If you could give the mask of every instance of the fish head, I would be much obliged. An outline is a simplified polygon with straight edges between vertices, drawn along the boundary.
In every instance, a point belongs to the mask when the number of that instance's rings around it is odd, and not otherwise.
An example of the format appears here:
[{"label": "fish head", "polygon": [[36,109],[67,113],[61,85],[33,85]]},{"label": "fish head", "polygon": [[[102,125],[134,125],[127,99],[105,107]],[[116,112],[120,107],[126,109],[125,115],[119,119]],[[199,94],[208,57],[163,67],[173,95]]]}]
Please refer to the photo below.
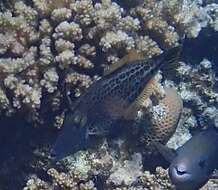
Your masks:
[{"label": "fish head", "polygon": [[192,190],[197,189],[201,187],[207,182],[210,177],[211,172],[210,161],[209,157],[207,155],[201,154],[201,155],[193,153],[193,155],[190,151],[190,155],[182,155],[178,154],[178,156],[174,159],[170,165],[169,170],[169,175],[173,184],[178,188],[176,189],[181,189]]},{"label": "fish head", "polygon": [[51,151],[51,155],[55,160],[59,160],[65,157],[82,149],[85,148],[88,139],[87,138],[86,117],[81,115],[78,111],[74,113],[67,113],[65,117],[63,127],[60,132],[53,147]]},{"label": "fish head", "polygon": [[175,151],[157,142],[154,144],[163,157],[170,163],[169,170],[169,174],[171,181],[176,187],[176,189],[181,190],[194,190],[198,189],[204,185],[209,179],[215,168],[217,167],[218,163],[217,157],[218,151],[216,147],[217,143],[217,134],[205,132],[193,137],[182,146]]},{"label": "fish head", "polygon": [[181,147],[177,151],[177,156],[171,163],[169,169],[169,173],[172,183],[175,184],[178,189],[198,189],[204,185],[211,177],[213,172],[218,165],[217,155],[218,153],[217,145],[218,143],[218,135],[217,130],[213,129],[210,129],[203,131],[194,136]]}]

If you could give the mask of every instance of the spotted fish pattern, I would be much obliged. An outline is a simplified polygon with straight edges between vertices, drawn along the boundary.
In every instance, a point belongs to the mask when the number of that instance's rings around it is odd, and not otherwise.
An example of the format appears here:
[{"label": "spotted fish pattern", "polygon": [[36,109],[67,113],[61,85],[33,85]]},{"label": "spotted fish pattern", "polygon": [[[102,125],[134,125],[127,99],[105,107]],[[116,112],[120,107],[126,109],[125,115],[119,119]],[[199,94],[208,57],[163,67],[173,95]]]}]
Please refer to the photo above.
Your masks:
[{"label": "spotted fish pattern", "polygon": [[144,93],[145,96],[141,96],[137,103],[137,105],[133,108],[141,111],[141,117],[135,121],[131,123],[126,123],[126,127],[128,128],[127,138],[128,140],[128,144],[132,149],[140,151],[144,156],[155,156],[159,153],[156,148],[155,143],[158,142],[165,145],[174,133],[177,127],[180,117],[182,113],[183,105],[182,100],[180,96],[175,89],[166,87],[164,87],[165,94],[163,98],[158,99],[158,103],[152,106],[152,108],[149,112],[148,108],[144,108],[143,103],[149,98],[148,94],[152,94],[152,91],[155,90],[157,84],[155,80],[151,80],[145,88]]},{"label": "spotted fish pattern", "polygon": [[148,60],[141,60],[133,61],[123,66],[103,77],[91,86],[84,95],[82,95],[72,108],[66,117],[63,128],[58,137],[52,152],[54,156],[61,158],[70,153],[76,151],[88,143],[89,137],[93,135],[107,135],[111,126],[122,118],[124,113],[128,108],[140,94],[146,85],[150,80],[159,70],[164,65],[170,64],[177,59],[180,52],[181,47],[176,47],[167,51],[160,55]]}]

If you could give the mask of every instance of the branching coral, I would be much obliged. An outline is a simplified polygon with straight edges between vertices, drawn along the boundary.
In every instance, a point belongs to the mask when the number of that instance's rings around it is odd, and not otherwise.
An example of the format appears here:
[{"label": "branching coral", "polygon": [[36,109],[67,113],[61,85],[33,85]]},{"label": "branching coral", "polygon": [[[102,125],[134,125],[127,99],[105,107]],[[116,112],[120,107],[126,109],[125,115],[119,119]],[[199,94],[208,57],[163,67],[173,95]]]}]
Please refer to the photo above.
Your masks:
[{"label": "branching coral", "polygon": [[190,1],[162,1],[146,0],[143,5],[126,10],[116,3],[109,0],[96,1],[88,0],[59,0],[51,0],[47,1],[43,0],[32,0],[30,4],[25,1],[15,1],[11,0],[6,4],[1,4],[0,23],[0,65],[1,113],[11,114],[18,111],[28,115],[31,120],[43,122],[43,116],[47,109],[52,109],[52,105],[48,104],[47,99],[51,99],[55,94],[61,94],[59,97],[60,106],[53,115],[61,114],[61,106],[64,101],[65,93],[64,87],[66,83],[70,87],[70,91],[73,97],[78,96],[95,80],[95,75],[101,74],[99,68],[111,63],[115,63],[133,48],[144,55],[145,58],[151,57],[160,53],[162,48],[174,46],[183,35],[187,35],[191,37],[196,37],[201,28],[205,26],[208,22],[207,13],[211,15],[216,4],[207,6],[206,10],[198,3]]},{"label": "branching coral", "polygon": [[32,176],[28,181],[24,190],[40,190],[38,189],[45,190],[53,190],[58,188],[59,189],[64,189],[87,190],[96,190],[94,183],[90,179],[89,181],[88,176],[81,176],[79,172],[73,171],[72,171],[68,173],[59,172],[53,168],[52,168],[48,170],[48,175],[50,175],[52,177],[53,181],[54,182],[50,183],[44,181],[40,179],[35,176]]},{"label": "branching coral", "polygon": [[[102,68],[112,64],[118,64],[120,59],[133,50],[140,54],[146,59],[159,54],[164,50],[174,46],[185,36],[190,37],[197,37],[202,28],[208,26],[217,31],[217,20],[218,6],[214,0],[209,0],[202,3],[196,0],[164,0],[160,1],[152,0],[146,0],[139,6],[125,8],[111,0],[44,0],[8,0],[0,3],[0,114],[10,115],[17,112],[21,114],[35,123],[44,121],[52,118],[58,128],[62,126],[66,109],[66,95],[74,100],[82,94],[101,74]],[[74,160],[69,172],[60,172],[55,169],[49,169],[48,174],[52,180],[40,179],[36,176],[31,176],[26,185],[25,190],[50,189],[96,189],[99,175],[104,179],[103,186],[107,189],[173,189],[169,181],[166,170],[160,168],[153,174],[143,170],[140,152],[146,151],[145,123],[143,123],[141,138],[136,140],[140,145],[139,153],[124,146],[132,142],[128,138],[128,143],[122,143],[125,137],[109,143],[114,144],[109,147],[89,152],[90,150],[72,156]],[[185,103],[195,107],[191,110],[186,108],[185,114],[190,116],[184,124],[185,127],[196,127],[199,122],[202,127],[206,124],[212,124],[218,126],[216,109],[212,104],[218,102],[218,96],[213,87],[216,79],[209,62],[205,59],[198,67],[192,68],[183,62],[177,73],[181,81],[178,88]],[[166,106],[165,95],[157,75],[156,90],[149,91],[144,105],[152,116],[149,124],[163,130],[155,133],[163,136],[167,134],[161,126],[171,125],[175,124],[175,117],[170,118],[168,123],[160,122],[156,116],[163,116],[163,109],[159,109],[161,104]],[[178,117],[180,110],[180,105],[167,103],[168,109],[179,108],[175,112]],[[137,134],[137,128],[133,126],[131,136],[133,139]],[[153,97],[158,98],[159,104],[154,105]],[[143,108],[141,114],[133,115],[140,118],[145,113]],[[167,117],[172,116],[172,112],[168,112]],[[193,83],[198,90],[193,89]],[[168,140],[168,135],[164,142]]]},{"label": "branching coral", "polygon": [[145,171],[143,175],[140,177],[140,181],[144,184],[146,185],[144,186],[150,190],[155,189],[166,189],[173,190],[176,188],[171,184],[167,171],[160,167],[157,167],[155,174],[155,175]]},{"label": "branching coral", "polygon": [[[65,172],[60,172],[53,168],[49,169],[47,173],[51,180],[46,179],[42,180],[35,175],[31,175],[28,180],[24,189],[24,190],[28,190],[51,189],[51,190],[58,189],[62,190],[73,189],[77,190],[82,189],[93,189],[91,190],[100,189],[151,189],[155,188],[162,189],[171,188],[173,187],[170,183],[167,171],[161,168],[157,168],[156,172],[153,175],[149,172],[143,171],[142,158],[141,153],[135,153],[131,155],[124,151],[122,142],[117,142],[115,141],[113,145],[117,147],[117,149],[111,149],[105,142],[99,147],[99,151],[93,152],[82,151],[67,159],[66,161],[66,165],[69,171]],[[105,180],[104,182],[101,180]]]},{"label": "branching coral", "polygon": [[218,31],[218,5],[214,3],[210,4],[208,4],[205,9],[206,9],[206,10],[210,16],[211,20],[210,21],[210,25],[215,29],[213,30]]},{"label": "branching coral", "polygon": [[177,78],[180,78],[181,80],[180,84],[178,85],[178,89],[184,102],[188,108],[192,110],[192,118],[188,128],[192,128],[197,126],[200,127],[216,126],[215,121],[217,109],[213,106],[218,102],[218,94],[216,88],[216,84],[217,78],[215,74],[213,69],[214,65],[208,60],[204,58],[197,66],[193,67],[183,62],[180,63],[180,67],[178,69],[178,73]]}]

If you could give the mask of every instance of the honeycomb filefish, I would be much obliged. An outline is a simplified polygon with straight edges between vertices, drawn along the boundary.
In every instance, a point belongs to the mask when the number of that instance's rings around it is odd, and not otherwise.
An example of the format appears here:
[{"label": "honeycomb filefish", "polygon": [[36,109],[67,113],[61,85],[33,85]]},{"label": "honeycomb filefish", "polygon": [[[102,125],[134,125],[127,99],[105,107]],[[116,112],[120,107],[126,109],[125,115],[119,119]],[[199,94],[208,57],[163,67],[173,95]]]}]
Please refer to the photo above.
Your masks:
[{"label": "honeycomb filefish", "polygon": [[124,114],[128,109],[129,106],[135,101],[151,78],[157,73],[162,66],[166,66],[176,61],[180,53],[181,47],[175,47],[165,52],[160,55],[148,60],[139,60],[133,61],[120,67],[119,68],[103,77],[92,85],[85,94],[82,95],[71,109],[71,110],[66,116],[62,131],[61,131],[53,148],[52,153],[56,158],[61,158],[86,146],[89,142],[90,136],[97,135],[101,135],[106,136],[111,131],[111,127],[120,120],[121,120]]}]

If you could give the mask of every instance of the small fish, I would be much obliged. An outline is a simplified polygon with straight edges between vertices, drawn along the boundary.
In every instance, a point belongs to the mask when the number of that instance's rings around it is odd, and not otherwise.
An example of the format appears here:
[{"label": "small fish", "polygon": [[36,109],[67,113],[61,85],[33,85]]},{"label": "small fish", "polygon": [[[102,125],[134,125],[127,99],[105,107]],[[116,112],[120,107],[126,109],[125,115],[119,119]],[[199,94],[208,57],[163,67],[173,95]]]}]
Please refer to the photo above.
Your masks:
[{"label": "small fish", "polygon": [[128,108],[140,94],[143,90],[145,86],[149,81],[158,71],[163,65],[167,65],[175,62],[179,55],[181,48],[180,46],[173,48],[160,55],[148,60],[141,60],[133,61],[120,67],[104,76],[90,87],[85,94],[80,97],[67,115],[62,129],[52,150],[52,155],[59,159],[86,146],[89,142],[90,137],[94,135],[99,135],[106,136],[111,130],[111,126],[121,119]]},{"label": "small fish", "polygon": [[165,158],[165,159],[171,163],[169,167],[169,175],[173,184],[175,185],[178,190],[196,190],[200,188],[207,183],[210,178],[218,178],[212,175],[214,170],[218,168],[218,130],[213,128],[202,131],[195,135],[188,141],[182,146],[176,150],[170,149],[166,147],[159,143],[156,143],[156,147],[159,151]]},{"label": "small fish", "polygon": [[113,0],[116,2],[122,7],[128,10],[129,9],[133,8],[140,5],[144,3],[144,0]]}]

